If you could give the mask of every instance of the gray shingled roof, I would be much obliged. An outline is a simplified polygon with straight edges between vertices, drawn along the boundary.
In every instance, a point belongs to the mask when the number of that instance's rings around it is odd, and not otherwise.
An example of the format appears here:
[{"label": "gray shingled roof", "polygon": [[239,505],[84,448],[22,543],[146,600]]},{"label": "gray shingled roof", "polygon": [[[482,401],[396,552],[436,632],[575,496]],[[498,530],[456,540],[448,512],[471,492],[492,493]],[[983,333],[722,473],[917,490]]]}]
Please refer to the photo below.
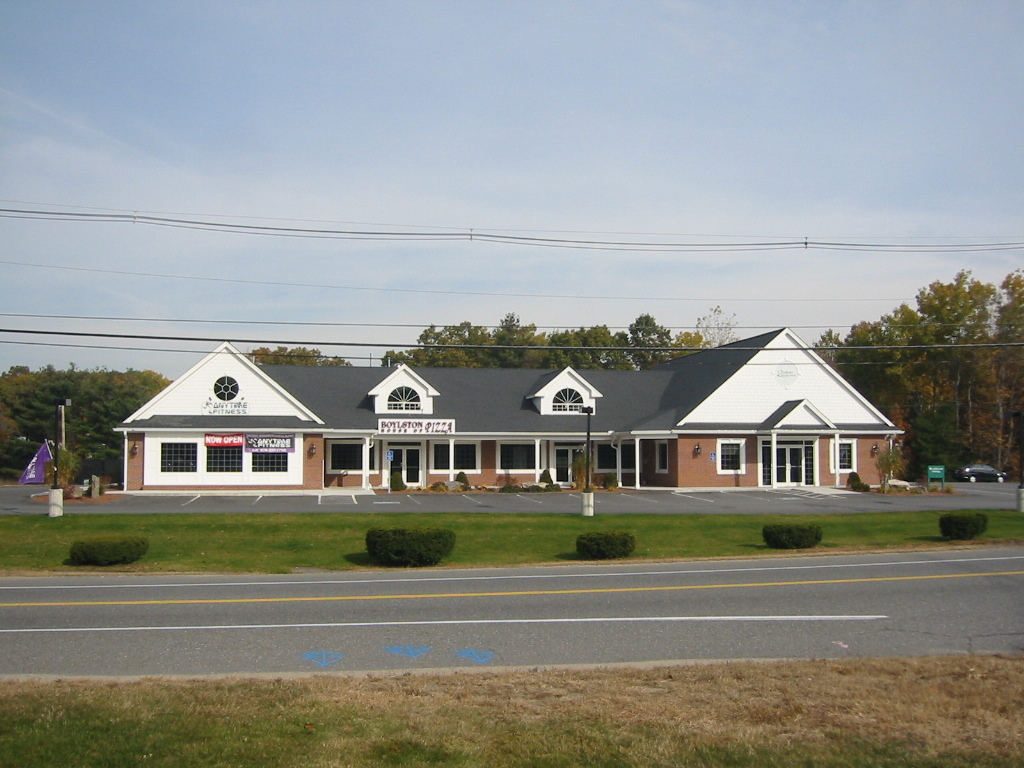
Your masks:
[{"label": "gray shingled roof", "polygon": [[[783,331],[777,330],[710,350],[705,350],[663,363],[648,371],[582,370],[577,372],[603,394],[597,401],[591,427],[594,433],[670,430]],[[580,414],[541,415],[529,397],[560,371],[528,369],[442,368],[416,368],[412,369],[440,393],[434,400],[432,419],[455,419],[456,431],[462,434],[579,433],[585,429],[585,420]],[[325,422],[321,425],[293,417],[254,417],[162,416],[122,425],[134,429],[159,428],[353,430],[375,432],[379,418],[367,393],[395,371],[387,368],[293,366],[265,366],[260,369]],[[737,429],[737,424],[708,425],[708,429]],[[688,423],[687,430],[699,427]]]}]

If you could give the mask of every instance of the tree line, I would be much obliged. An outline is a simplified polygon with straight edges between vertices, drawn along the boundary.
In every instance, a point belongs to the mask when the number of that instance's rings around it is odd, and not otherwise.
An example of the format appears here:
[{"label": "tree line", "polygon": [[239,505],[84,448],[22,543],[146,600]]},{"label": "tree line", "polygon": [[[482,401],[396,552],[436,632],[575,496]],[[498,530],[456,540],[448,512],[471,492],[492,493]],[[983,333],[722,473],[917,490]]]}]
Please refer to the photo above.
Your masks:
[{"label": "tree line", "polygon": [[81,370],[74,367],[62,371],[50,365],[33,372],[26,366],[14,366],[0,376],[0,479],[16,479],[44,440],[55,438],[55,400],[71,399],[72,404],[66,413],[66,445],[80,459],[120,459],[122,452],[122,438],[112,429],[171,382],[153,370],[135,371]]},{"label": "tree line", "polygon": [[901,445],[910,478],[922,477],[928,464],[941,464],[949,467],[979,461],[1013,472],[1020,472],[1019,423],[1010,415],[1024,408],[1024,269],[1009,273],[998,285],[979,281],[968,271],[960,271],[950,283],[935,281],[918,292],[914,308],[905,303],[875,321],[863,321],[853,326],[844,338],[830,330],[817,341],[822,353],[856,388],[906,432]]},{"label": "tree line", "polygon": [[381,362],[385,366],[403,363],[412,366],[433,367],[525,368],[558,369],[568,366],[579,369],[645,370],[694,349],[718,346],[736,340],[734,316],[726,317],[720,307],[716,307],[696,321],[695,330],[674,334],[649,314],[642,314],[625,330],[613,331],[606,325],[542,332],[533,324],[523,324],[518,315],[509,312],[493,330],[467,321],[457,325],[429,326],[417,337],[420,347],[407,351],[388,350]]}]

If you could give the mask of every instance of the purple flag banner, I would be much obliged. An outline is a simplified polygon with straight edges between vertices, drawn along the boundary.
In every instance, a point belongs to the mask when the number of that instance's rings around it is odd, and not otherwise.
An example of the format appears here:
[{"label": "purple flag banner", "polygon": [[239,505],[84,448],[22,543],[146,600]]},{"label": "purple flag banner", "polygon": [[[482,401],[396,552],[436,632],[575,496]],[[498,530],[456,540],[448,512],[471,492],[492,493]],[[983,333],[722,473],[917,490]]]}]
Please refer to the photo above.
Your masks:
[{"label": "purple flag banner", "polygon": [[18,484],[40,484],[45,483],[45,464],[54,460],[48,443],[44,441],[22,474]]}]

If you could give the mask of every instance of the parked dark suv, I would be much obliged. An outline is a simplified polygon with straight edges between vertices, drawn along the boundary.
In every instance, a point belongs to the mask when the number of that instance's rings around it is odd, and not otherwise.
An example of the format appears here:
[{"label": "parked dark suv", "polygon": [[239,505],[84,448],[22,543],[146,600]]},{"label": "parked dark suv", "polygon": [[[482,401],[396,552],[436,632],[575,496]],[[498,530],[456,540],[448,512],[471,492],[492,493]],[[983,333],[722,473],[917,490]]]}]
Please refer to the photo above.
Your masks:
[{"label": "parked dark suv", "polygon": [[1005,481],[1007,476],[1006,473],[998,470],[989,465],[981,464],[974,464],[955,469],[953,474],[956,480],[970,482],[997,482],[1001,483]]}]

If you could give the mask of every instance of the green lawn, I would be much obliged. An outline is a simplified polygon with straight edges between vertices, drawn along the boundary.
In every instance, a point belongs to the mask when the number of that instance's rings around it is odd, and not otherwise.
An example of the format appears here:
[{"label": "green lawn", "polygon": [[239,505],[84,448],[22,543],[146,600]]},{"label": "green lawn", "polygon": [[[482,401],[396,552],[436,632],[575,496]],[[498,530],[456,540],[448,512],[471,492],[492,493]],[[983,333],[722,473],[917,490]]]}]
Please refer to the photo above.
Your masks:
[{"label": "green lawn", "polygon": [[[510,565],[528,563],[556,563],[576,560],[575,541],[578,534],[593,530],[627,530],[637,537],[635,558],[737,557],[770,553],[761,540],[762,525],[773,522],[816,523],[824,529],[824,539],[817,551],[842,548],[948,547],[938,532],[939,511],[795,516],[689,515],[603,515],[591,518],[573,515],[461,514],[277,514],[69,515],[52,519],[41,515],[0,517],[0,570],[62,570],[72,542],[87,537],[124,534],[142,535],[150,541],[150,551],[140,562],[120,570],[254,572],[285,573],[297,568],[348,569],[370,566],[364,543],[365,531],[374,526],[393,527],[423,525],[451,527],[457,534],[456,549],[446,564],[461,566]],[[990,521],[984,542],[1024,541],[1024,514],[1000,510],[987,512]]]}]

